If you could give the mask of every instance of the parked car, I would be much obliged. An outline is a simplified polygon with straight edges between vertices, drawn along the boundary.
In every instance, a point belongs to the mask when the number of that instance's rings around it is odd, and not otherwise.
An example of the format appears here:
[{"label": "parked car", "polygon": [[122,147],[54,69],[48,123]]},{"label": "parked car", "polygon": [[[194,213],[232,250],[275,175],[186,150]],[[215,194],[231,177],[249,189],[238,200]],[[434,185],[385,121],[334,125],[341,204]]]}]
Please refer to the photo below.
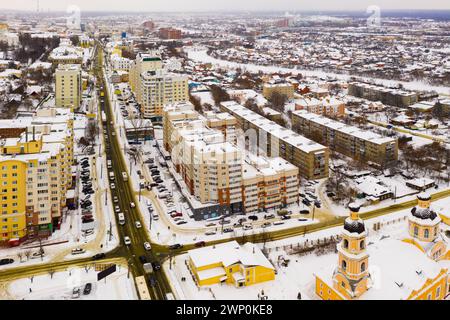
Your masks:
[{"label": "parked car", "polygon": [[91,293],[92,287],[92,283],[87,283],[84,288],[83,293],[83,295],[89,295]]},{"label": "parked car", "polygon": [[149,242],[144,242],[144,245],[143,243],[144,248],[146,251],[150,251],[151,250],[151,246]]},{"label": "parked car", "polygon": [[265,215],[264,218],[267,219],[271,219],[275,218],[275,215],[273,214],[267,214],[269,215]]},{"label": "parked car", "polygon": [[259,218],[255,215],[252,215],[248,217],[249,219],[253,221],[257,221],[258,219]]},{"label": "parked car", "polygon": [[223,233],[229,233],[234,231],[234,229],[230,228],[224,228],[223,231]]},{"label": "parked car", "polygon": [[130,202],[130,206],[131,208],[135,208],[136,206],[134,202]]},{"label": "parked car", "polygon": [[73,288],[72,294],[72,298],[75,299],[80,297],[81,293],[81,291],[79,287],[74,287],[76,288]]},{"label": "parked car", "polygon": [[138,229],[142,227],[141,223],[138,221],[136,221],[135,224],[136,228],[138,228]]},{"label": "parked car", "polygon": [[76,249],[72,249],[71,254],[72,252],[72,255],[82,254],[86,252],[86,250],[82,248],[74,248]]},{"label": "parked car", "polygon": [[125,245],[129,246],[130,244],[131,246],[131,240],[127,235],[126,237],[125,235],[124,240]]},{"label": "parked car", "polygon": [[270,227],[271,225],[271,223],[270,222],[266,222],[262,224],[262,228]]},{"label": "parked car", "polygon": [[254,228],[252,226],[247,224],[248,225],[244,225],[243,228],[243,230],[250,230]]},{"label": "parked car", "polygon": [[188,223],[184,220],[181,220],[175,223],[178,225],[181,225],[186,224]]},{"label": "parked car", "polygon": [[14,262],[14,259],[6,258],[0,260],[0,265],[4,265],[11,264]]},{"label": "parked car", "polygon": [[282,217],[281,215],[281,220],[287,220],[291,219],[291,216],[287,215],[283,215]]},{"label": "parked car", "polygon": [[301,209],[300,214],[306,215],[310,213],[310,211],[308,210],[302,210]]}]

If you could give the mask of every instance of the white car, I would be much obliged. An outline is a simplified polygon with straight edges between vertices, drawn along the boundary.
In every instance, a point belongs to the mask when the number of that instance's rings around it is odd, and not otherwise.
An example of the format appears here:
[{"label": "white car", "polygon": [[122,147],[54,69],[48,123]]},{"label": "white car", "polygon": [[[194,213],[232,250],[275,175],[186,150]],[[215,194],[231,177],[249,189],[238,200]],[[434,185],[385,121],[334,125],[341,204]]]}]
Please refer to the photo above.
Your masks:
[{"label": "white car", "polygon": [[113,202],[116,203],[118,203],[119,200],[117,196],[114,196],[113,198]]},{"label": "white car", "polygon": [[130,244],[131,246],[131,240],[127,235],[126,237],[125,235],[124,240],[125,245],[129,246]]},{"label": "white car", "polygon": [[135,224],[136,228],[138,228],[138,229],[142,227],[141,223],[138,221],[136,221]]},{"label": "white car", "polygon": [[72,249],[71,254],[72,252],[72,255],[82,254],[86,252],[86,250],[82,248],[74,248],[76,249]]},{"label": "white car", "polygon": [[135,206],[136,206],[134,202],[130,202],[130,206],[131,208],[135,208]]},{"label": "white car", "polygon": [[116,205],[114,209],[115,212],[118,213],[121,211],[119,206]]},{"label": "white car", "polygon": [[151,250],[151,246],[149,242],[146,242],[142,245],[144,245],[144,249],[147,251],[150,251]]},{"label": "white car", "polygon": [[111,189],[115,189],[115,184],[113,183],[111,183],[110,186]]}]

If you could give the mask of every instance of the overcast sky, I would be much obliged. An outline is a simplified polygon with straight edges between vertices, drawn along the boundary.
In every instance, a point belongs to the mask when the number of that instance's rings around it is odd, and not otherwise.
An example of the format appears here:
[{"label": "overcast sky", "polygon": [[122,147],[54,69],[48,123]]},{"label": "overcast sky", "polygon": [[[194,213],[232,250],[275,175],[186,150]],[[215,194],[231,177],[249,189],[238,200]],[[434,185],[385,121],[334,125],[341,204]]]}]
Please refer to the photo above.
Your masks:
[{"label": "overcast sky", "polygon": [[[382,10],[397,9],[450,9],[450,1],[446,0],[336,0],[56,0],[39,0],[41,10],[47,11],[48,10],[65,11],[69,5],[78,5],[82,10],[91,11],[144,11],[148,12],[157,11],[246,11],[250,10],[254,11],[271,10],[281,11],[298,10],[319,10],[323,11],[328,10],[344,10],[365,11],[368,6],[373,5],[379,6]],[[38,0],[0,0],[0,9],[36,10]]]}]

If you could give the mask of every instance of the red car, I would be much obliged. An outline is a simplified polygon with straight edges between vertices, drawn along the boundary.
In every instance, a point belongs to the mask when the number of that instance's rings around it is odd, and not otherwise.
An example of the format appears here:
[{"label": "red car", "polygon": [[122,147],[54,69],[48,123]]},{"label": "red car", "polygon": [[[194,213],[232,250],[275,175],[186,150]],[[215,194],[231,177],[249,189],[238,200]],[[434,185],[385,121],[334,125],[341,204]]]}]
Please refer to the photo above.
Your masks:
[{"label": "red car", "polygon": [[182,217],[182,213],[180,212],[173,212],[172,214],[171,212],[171,217],[174,218],[178,217]]},{"label": "red car", "polygon": [[195,242],[195,247],[203,247],[207,244],[206,243],[205,241],[200,241],[196,243]]}]

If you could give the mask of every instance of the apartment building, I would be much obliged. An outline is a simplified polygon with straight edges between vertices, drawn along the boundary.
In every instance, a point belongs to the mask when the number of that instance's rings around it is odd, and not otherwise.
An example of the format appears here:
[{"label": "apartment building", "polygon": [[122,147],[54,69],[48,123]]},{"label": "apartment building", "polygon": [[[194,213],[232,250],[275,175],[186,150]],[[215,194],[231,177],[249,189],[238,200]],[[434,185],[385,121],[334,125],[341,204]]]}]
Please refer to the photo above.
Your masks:
[{"label": "apartment building", "polygon": [[162,118],[162,110],[164,105],[182,102],[186,102],[189,100],[188,81],[187,76],[169,73],[168,73],[161,69],[157,70],[143,72],[140,76],[139,87],[140,85],[138,100],[142,107],[142,111],[144,118],[154,118],[157,120]]},{"label": "apartment building", "polygon": [[305,110],[309,112],[328,116],[332,116],[339,117],[345,115],[345,103],[342,101],[333,97],[327,97],[322,99],[310,98],[303,98],[295,100],[295,110]]},{"label": "apartment building", "polygon": [[319,144],[275,123],[267,118],[263,117],[233,101],[221,102],[220,108],[223,112],[227,112],[234,116],[237,120],[238,126],[244,131],[246,143],[246,147],[256,149],[257,146],[257,154],[272,157],[281,157],[299,168],[299,174],[308,179],[318,179],[328,177],[329,172],[328,167],[329,151],[327,147]]},{"label": "apartment building", "polygon": [[76,64],[60,64],[57,69],[55,73],[55,103],[56,107],[64,107],[77,109],[81,105],[82,91],[82,73],[81,66]]},{"label": "apartment building", "polygon": [[204,118],[186,105],[181,105],[179,110],[174,106],[169,106],[164,109],[164,121],[163,125],[164,139],[164,147],[170,152],[175,173],[184,184],[180,190],[188,190],[186,197],[192,209],[196,221],[240,212],[249,213],[274,208],[284,207],[298,201],[298,168],[279,157],[271,159],[259,156],[244,157],[240,147],[226,139],[223,128],[212,128],[207,125],[212,116]]},{"label": "apartment building", "polygon": [[129,70],[129,80],[130,86],[136,96],[139,103],[141,99],[140,87],[139,85],[140,77],[141,73],[148,71],[152,71],[162,69],[162,61],[161,56],[159,51],[152,51],[148,53],[138,53],[135,60],[131,64]]},{"label": "apartment building", "polygon": [[270,99],[273,93],[277,92],[278,93],[284,95],[289,99],[292,99],[294,96],[294,88],[292,84],[288,83],[265,83],[263,86],[263,95],[266,99]]},{"label": "apartment building", "polygon": [[397,139],[382,136],[372,132],[362,130],[356,127],[347,125],[343,123],[318,115],[302,110],[292,112],[292,120],[293,128],[296,128],[302,134],[320,143],[322,143],[334,150],[357,160],[370,161],[383,167],[395,165],[398,159],[398,143]]},{"label": "apartment building", "polygon": [[111,60],[111,66],[114,71],[126,71],[128,72],[131,66],[132,62],[130,59],[119,56],[121,55],[116,54],[112,54],[111,57],[110,62]]},{"label": "apartment building", "polygon": [[[73,115],[63,108],[59,114],[55,109],[41,109],[36,112],[35,117],[26,120],[20,125],[27,125],[18,136],[5,138],[0,141],[0,162],[1,174],[0,183],[2,190],[1,204],[2,212],[0,223],[0,242],[23,240],[27,238],[50,236],[52,232],[60,227],[62,216],[66,210],[66,198],[67,190],[72,187],[72,175],[71,168],[73,161]],[[0,126],[0,131],[6,131],[7,122],[1,121]],[[19,125],[13,121],[10,125]]]},{"label": "apartment building", "polygon": [[262,210],[284,207],[296,203],[299,197],[298,193],[299,181],[298,177],[299,171],[297,167],[285,160],[279,157],[274,158],[258,157],[250,155],[245,160],[243,167],[242,186],[242,199],[244,212],[248,214],[254,212],[258,212]]},{"label": "apartment building", "polygon": [[180,39],[182,38],[182,34],[181,30],[173,28],[160,28],[159,30],[159,34],[160,38],[165,39]]},{"label": "apartment building", "polygon": [[236,132],[237,120],[235,117],[226,112],[222,113],[218,113],[211,111],[207,111],[204,115],[206,119],[206,125],[211,128],[221,131],[225,138],[225,140],[233,143],[237,142]]},{"label": "apartment building", "polygon": [[60,46],[52,50],[52,51],[49,55],[48,59],[52,64],[55,67],[61,64],[83,64],[83,48],[73,46],[69,39],[61,39]]},{"label": "apartment building", "polygon": [[399,89],[395,89],[387,88],[382,86],[365,83],[361,82],[350,82],[348,86],[348,94],[357,97],[362,98],[373,101],[381,101],[383,104],[405,108],[418,102],[419,98],[418,94],[415,92],[411,92]]}]

